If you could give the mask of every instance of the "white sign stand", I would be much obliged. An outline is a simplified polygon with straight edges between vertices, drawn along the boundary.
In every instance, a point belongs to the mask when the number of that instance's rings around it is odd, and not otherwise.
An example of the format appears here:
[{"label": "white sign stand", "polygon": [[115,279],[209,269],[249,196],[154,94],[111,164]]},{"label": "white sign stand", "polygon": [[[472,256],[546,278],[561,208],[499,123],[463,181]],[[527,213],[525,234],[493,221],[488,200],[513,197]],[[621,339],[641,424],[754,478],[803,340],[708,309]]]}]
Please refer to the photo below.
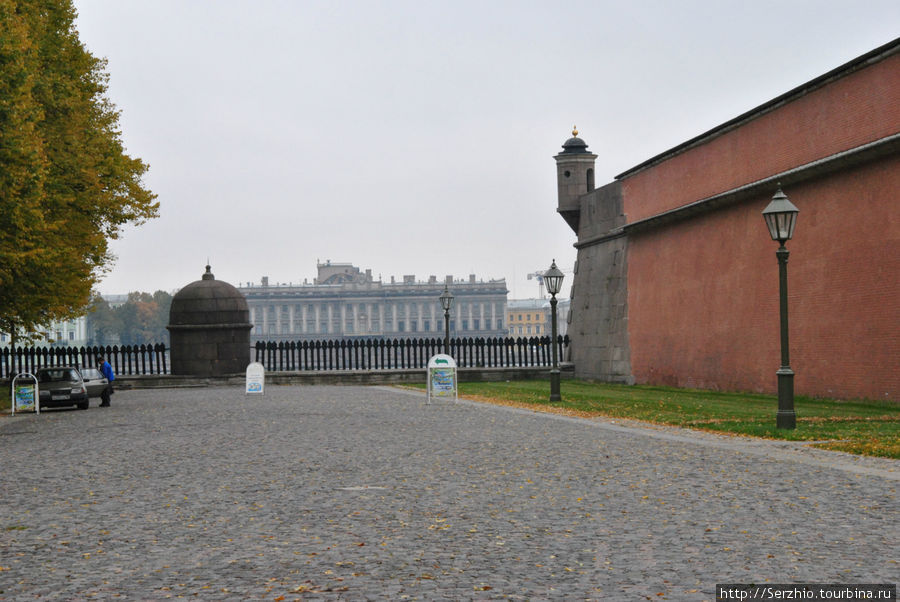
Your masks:
[{"label": "white sign stand", "polygon": [[265,367],[260,363],[254,362],[249,364],[246,370],[246,394],[264,394],[265,380]]},{"label": "white sign stand", "polygon": [[458,379],[457,364],[451,356],[444,354],[438,354],[429,359],[427,370],[427,397],[426,404],[431,404],[433,399],[446,398],[455,402],[458,398]]},{"label": "white sign stand", "polygon": [[[20,373],[14,377],[11,384],[12,396],[11,412],[13,416],[18,409],[21,412],[33,412],[40,413],[40,407],[39,386],[37,378],[32,373]],[[18,379],[29,380],[28,384],[17,384]]]}]

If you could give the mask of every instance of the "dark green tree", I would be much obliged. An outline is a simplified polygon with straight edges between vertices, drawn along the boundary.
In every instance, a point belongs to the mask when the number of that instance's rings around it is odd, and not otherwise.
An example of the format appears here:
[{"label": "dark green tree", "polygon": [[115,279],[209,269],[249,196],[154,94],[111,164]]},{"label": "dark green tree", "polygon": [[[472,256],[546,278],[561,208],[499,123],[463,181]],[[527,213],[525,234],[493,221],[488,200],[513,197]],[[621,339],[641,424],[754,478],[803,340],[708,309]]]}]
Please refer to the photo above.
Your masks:
[{"label": "dark green tree", "polygon": [[93,345],[99,345],[104,346],[119,343],[119,333],[121,329],[121,321],[109,304],[101,295],[95,294],[86,315],[87,320],[88,344]]}]

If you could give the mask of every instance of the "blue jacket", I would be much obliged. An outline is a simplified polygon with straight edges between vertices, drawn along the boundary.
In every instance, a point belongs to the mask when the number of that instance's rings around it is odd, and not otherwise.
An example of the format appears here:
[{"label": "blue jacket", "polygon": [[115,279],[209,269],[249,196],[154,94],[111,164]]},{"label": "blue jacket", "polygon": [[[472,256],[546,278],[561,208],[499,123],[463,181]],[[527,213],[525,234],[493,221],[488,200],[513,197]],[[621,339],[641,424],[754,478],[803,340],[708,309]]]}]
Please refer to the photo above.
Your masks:
[{"label": "blue jacket", "polygon": [[100,370],[110,383],[114,381],[115,377],[111,366],[108,361],[104,361],[100,367]]}]

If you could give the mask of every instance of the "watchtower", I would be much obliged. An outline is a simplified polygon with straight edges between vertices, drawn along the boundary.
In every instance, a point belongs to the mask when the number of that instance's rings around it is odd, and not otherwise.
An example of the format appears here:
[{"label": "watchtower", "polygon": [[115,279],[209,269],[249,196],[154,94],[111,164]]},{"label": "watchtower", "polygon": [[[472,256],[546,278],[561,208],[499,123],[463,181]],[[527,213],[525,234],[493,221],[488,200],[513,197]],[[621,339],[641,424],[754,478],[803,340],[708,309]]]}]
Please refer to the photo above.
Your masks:
[{"label": "watchtower", "polygon": [[554,157],[557,163],[558,199],[558,211],[574,231],[578,232],[580,212],[580,198],[594,190],[594,166],[597,155],[588,152],[586,142],[577,136],[578,132],[577,128],[573,128],[572,137],[562,145],[563,151]]}]

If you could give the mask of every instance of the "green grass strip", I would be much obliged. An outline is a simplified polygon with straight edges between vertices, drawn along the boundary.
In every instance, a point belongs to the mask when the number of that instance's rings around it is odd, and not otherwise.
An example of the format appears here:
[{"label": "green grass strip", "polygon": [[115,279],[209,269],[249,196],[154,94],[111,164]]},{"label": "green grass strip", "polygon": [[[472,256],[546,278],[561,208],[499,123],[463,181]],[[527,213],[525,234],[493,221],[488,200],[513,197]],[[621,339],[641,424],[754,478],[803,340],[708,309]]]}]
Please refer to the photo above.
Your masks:
[{"label": "green grass strip", "polygon": [[684,389],[665,387],[620,385],[568,380],[562,382],[562,402],[549,403],[549,382],[532,380],[491,383],[461,383],[459,395],[489,401],[555,409],[583,415],[634,419],[656,423],[740,435],[795,441],[816,441],[815,446],[858,454],[900,459],[900,404],[890,401],[846,401],[798,396],[794,401],[798,427],[794,430],[782,430],[775,427],[777,400],[771,395]]}]

